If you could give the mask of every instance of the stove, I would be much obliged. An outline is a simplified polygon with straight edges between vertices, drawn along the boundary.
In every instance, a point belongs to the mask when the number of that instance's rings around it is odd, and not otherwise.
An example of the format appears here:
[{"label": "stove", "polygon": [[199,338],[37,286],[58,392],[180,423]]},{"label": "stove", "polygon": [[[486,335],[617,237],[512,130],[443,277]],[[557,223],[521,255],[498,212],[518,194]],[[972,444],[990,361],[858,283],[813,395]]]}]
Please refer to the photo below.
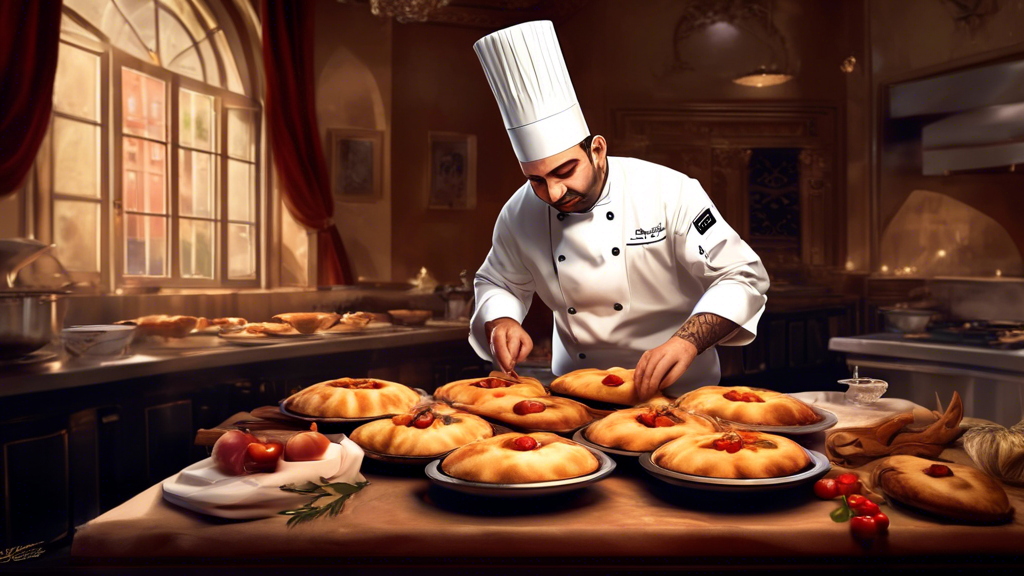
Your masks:
[{"label": "stove", "polygon": [[926,331],[922,333],[909,333],[902,336],[908,340],[974,346],[993,349],[1012,350],[1024,348],[1024,322],[1012,321],[997,321],[969,320],[967,321],[943,321],[930,323]]}]

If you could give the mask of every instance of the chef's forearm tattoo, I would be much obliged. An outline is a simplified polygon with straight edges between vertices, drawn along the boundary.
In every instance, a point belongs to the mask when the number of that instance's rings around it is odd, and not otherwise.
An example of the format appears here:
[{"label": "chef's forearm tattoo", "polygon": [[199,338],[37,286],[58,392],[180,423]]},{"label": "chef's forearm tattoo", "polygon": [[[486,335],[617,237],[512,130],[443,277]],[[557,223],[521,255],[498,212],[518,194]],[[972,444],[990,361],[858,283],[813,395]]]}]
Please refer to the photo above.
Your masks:
[{"label": "chef's forearm tattoo", "polygon": [[702,353],[707,349],[716,344],[738,328],[738,324],[722,317],[709,313],[701,313],[691,317],[674,335],[691,343],[696,347],[698,354]]}]

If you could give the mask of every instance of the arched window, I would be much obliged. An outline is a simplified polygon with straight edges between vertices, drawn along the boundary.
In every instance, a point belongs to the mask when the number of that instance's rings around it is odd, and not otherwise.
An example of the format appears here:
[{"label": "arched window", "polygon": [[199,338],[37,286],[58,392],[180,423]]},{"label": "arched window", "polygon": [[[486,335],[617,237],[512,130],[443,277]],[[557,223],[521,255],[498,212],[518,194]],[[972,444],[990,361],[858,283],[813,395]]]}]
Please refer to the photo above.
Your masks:
[{"label": "arched window", "polygon": [[41,150],[37,185],[41,197],[48,197],[49,213],[38,219],[48,232],[64,265],[79,277],[109,288],[136,285],[184,286],[260,285],[264,203],[260,147],[261,110],[254,68],[256,58],[233,24],[240,15],[229,13],[230,3],[208,4],[202,0],[65,0],[50,137]]}]

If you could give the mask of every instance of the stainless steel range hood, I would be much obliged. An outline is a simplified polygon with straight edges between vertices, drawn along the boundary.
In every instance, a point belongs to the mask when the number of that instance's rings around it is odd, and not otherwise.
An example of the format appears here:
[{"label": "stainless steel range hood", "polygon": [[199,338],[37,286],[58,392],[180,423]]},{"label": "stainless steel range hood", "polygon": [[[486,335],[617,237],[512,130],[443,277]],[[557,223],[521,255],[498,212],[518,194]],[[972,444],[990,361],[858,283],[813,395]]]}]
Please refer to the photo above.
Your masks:
[{"label": "stainless steel range hood", "polygon": [[892,86],[890,90],[890,118],[924,117],[925,122],[937,115],[949,115],[944,118],[924,125],[922,131],[922,165],[924,175],[941,175],[956,171],[985,170],[1004,167],[1014,170],[1019,163],[1024,169],[1024,60],[981,67]]}]

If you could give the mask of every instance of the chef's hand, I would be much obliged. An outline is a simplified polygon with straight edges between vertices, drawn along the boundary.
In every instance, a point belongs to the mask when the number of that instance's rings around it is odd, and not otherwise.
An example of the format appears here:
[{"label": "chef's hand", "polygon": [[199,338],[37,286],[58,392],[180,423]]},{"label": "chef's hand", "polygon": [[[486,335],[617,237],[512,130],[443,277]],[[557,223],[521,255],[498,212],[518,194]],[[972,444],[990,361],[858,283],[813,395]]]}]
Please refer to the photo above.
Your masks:
[{"label": "chef's hand", "polygon": [[496,360],[503,372],[509,374],[513,371],[516,364],[526,359],[533,347],[532,339],[522,327],[520,323],[511,318],[503,317],[485,323],[485,330],[489,341],[492,357]]},{"label": "chef's hand", "polygon": [[644,353],[638,363],[634,373],[634,382],[639,401],[644,401],[660,390],[672,384],[682,376],[698,354],[697,348],[689,341],[674,336],[665,343]]}]

